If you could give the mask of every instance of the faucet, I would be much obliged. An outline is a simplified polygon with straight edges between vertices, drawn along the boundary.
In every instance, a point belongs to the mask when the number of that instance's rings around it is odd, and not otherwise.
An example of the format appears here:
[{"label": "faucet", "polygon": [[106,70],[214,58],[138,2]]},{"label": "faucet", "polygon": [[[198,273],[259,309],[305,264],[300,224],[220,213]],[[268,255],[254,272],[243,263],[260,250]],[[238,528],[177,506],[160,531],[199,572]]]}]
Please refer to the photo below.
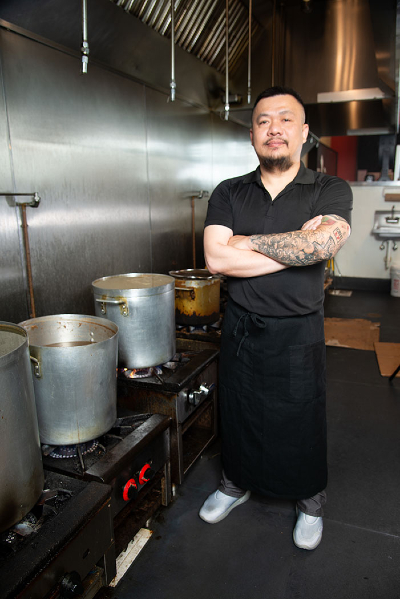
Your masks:
[{"label": "faucet", "polygon": [[387,223],[396,224],[399,222],[399,217],[395,217],[395,205],[393,205],[391,211],[391,216],[387,217],[385,219]]}]

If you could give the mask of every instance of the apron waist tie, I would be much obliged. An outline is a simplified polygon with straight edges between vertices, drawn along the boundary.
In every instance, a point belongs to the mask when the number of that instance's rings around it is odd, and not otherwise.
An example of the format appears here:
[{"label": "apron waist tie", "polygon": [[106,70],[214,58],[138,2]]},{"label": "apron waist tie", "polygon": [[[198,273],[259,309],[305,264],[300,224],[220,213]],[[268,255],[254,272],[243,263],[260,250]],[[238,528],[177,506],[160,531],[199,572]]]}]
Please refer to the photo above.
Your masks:
[{"label": "apron waist tie", "polygon": [[259,328],[265,328],[267,323],[266,324],[266,320],[257,314],[248,312],[244,312],[239,318],[237,322],[233,331],[233,336],[236,337],[240,323],[243,321],[243,334],[239,343],[238,349],[236,355],[239,357],[240,352],[242,345],[247,337],[248,337],[249,333],[247,329],[247,321],[249,316],[254,325]]}]

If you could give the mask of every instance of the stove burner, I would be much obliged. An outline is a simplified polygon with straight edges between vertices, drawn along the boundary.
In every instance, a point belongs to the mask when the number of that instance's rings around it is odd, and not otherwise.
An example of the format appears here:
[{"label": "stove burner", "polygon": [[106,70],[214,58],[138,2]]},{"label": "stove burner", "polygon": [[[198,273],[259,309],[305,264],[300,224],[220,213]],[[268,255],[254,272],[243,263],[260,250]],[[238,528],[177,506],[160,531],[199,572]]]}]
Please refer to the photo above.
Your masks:
[{"label": "stove burner", "polygon": [[59,459],[66,459],[70,458],[79,457],[79,450],[82,455],[86,455],[92,453],[99,445],[99,441],[96,439],[85,443],[66,446],[54,446],[42,445],[42,452],[44,455]]},{"label": "stove burner", "polygon": [[84,477],[86,472],[96,465],[100,461],[114,448],[123,440],[144,423],[153,414],[149,413],[122,415],[126,412],[119,410],[120,415],[115,422],[112,428],[100,437],[91,441],[81,444],[65,446],[56,446],[42,445],[43,463],[44,467],[50,471],[78,478]]},{"label": "stove burner", "polygon": [[158,366],[146,368],[138,369],[121,368],[117,370],[119,376],[123,378],[134,379],[134,380],[155,378],[159,383],[163,384],[164,382],[163,375],[169,375],[182,365],[190,361],[190,357],[196,352],[191,351],[175,353],[171,360]]},{"label": "stove burner", "polygon": [[73,492],[67,489],[58,488],[48,489],[43,491],[41,496],[31,511],[26,514],[23,518],[9,529],[0,534],[0,565],[10,554],[14,554],[25,542],[25,538],[33,534],[38,534],[40,529],[46,521],[52,518],[62,509],[62,505],[71,498]]},{"label": "stove burner", "polygon": [[4,542],[11,544],[15,542],[17,538],[16,534],[21,537],[25,537],[33,533],[38,531],[42,523],[40,518],[36,516],[33,512],[29,512],[22,520],[17,523],[9,530],[7,535],[4,539]]},{"label": "stove burner", "polygon": [[148,378],[153,376],[162,375],[162,370],[161,366],[156,366],[154,367],[145,368],[137,369],[132,369],[124,368],[119,371],[127,378],[133,379]]}]

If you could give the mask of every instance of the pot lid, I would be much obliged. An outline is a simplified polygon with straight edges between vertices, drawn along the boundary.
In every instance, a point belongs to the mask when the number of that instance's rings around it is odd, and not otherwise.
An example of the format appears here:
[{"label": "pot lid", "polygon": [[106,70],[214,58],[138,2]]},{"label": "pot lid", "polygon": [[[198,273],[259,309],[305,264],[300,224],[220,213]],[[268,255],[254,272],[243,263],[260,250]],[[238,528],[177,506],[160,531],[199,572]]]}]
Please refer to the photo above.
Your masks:
[{"label": "pot lid", "polygon": [[111,296],[119,295],[123,295],[128,297],[154,295],[167,292],[174,289],[175,285],[175,281],[173,277],[164,274],[142,273],[127,273],[100,278],[92,282],[92,285],[95,293],[100,293]]},{"label": "pot lid", "polygon": [[169,271],[170,275],[176,278],[189,279],[216,279],[220,277],[212,274],[206,269],[185,269],[187,270]]}]

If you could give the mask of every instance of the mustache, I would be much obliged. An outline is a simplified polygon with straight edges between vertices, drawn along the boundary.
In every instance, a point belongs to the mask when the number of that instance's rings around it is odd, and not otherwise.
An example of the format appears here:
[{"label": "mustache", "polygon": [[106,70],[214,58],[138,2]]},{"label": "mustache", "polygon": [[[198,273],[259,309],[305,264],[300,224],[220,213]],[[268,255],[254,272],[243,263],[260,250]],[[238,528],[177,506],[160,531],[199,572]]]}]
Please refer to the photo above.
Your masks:
[{"label": "mustache", "polygon": [[280,141],[288,145],[288,143],[285,139],[276,137],[276,138],[271,139],[266,142],[262,145],[267,146],[271,143],[274,143],[276,141]]}]

